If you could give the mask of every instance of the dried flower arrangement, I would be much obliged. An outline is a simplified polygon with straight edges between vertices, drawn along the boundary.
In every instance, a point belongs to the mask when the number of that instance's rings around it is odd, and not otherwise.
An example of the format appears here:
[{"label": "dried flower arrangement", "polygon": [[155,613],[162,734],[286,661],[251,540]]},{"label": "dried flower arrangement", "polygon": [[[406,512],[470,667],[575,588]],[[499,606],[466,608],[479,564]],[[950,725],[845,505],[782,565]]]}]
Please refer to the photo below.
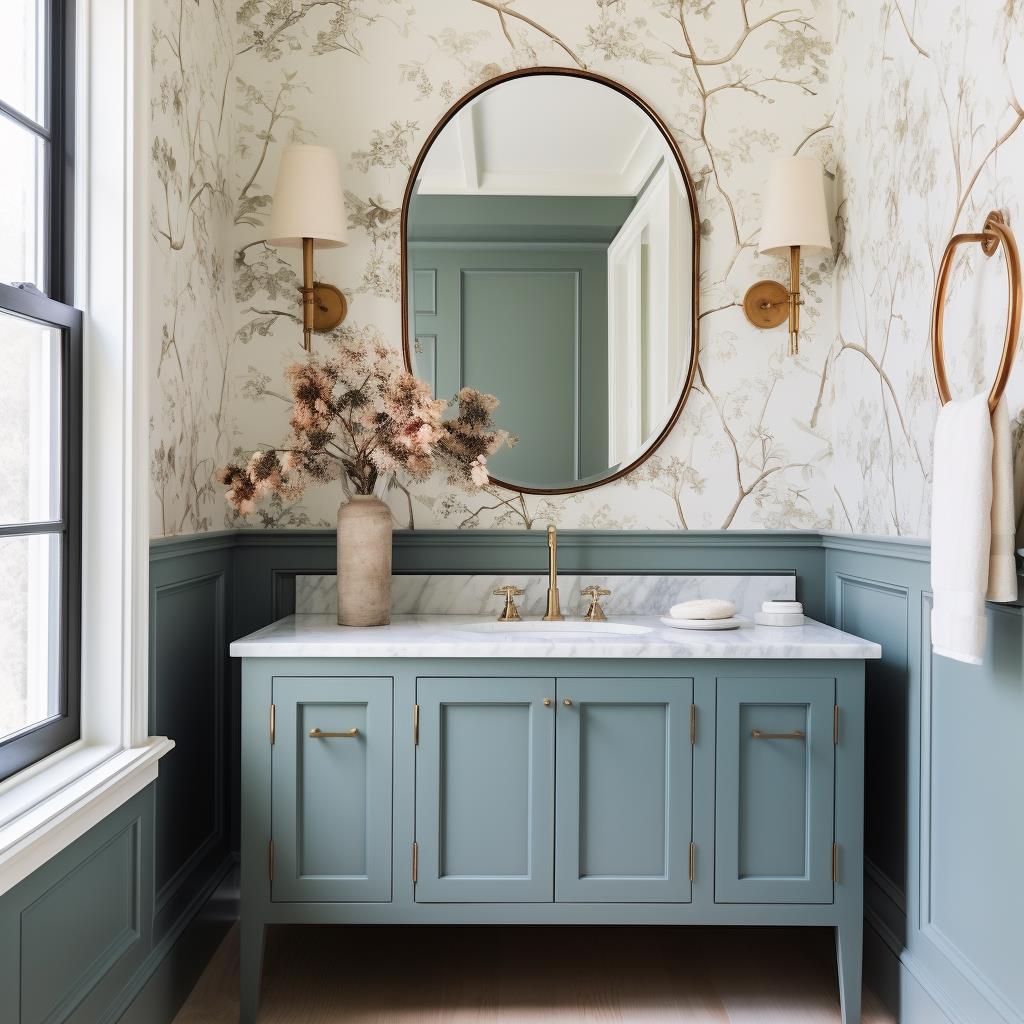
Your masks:
[{"label": "dried flower arrangement", "polygon": [[381,474],[404,474],[421,481],[437,470],[446,471],[450,485],[488,485],[487,457],[504,444],[512,445],[516,439],[494,425],[492,415],[499,402],[495,397],[467,387],[457,394],[458,415],[444,420],[450,402],[433,397],[427,384],[397,366],[394,351],[378,341],[363,342],[344,339],[335,354],[290,365],[285,372],[292,396],[291,435],[284,446],[259,449],[219,470],[218,481],[228,487],[225,497],[241,518],[253,513],[259,500],[273,495],[294,502],[309,485],[345,478],[356,495],[374,495]]}]

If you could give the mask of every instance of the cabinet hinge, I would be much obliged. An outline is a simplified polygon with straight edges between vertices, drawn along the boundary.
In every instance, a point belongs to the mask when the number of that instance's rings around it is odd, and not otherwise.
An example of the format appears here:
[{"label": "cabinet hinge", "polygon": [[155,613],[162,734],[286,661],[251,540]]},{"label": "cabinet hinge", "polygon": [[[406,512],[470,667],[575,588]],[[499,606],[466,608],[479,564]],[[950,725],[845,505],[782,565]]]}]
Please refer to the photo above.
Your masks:
[{"label": "cabinet hinge", "polygon": [[690,729],[690,739],[691,745],[695,745],[696,739],[697,717],[697,708],[695,704],[690,704],[690,711],[689,723]]},{"label": "cabinet hinge", "polygon": [[420,707],[418,703],[414,704],[413,715],[413,733],[414,745],[418,745],[419,741],[419,731]]},{"label": "cabinet hinge", "polygon": [[839,879],[839,847],[837,843],[832,843],[832,881],[836,883]]},{"label": "cabinet hinge", "polygon": [[418,881],[418,843],[414,841],[412,845],[412,880],[414,884]]},{"label": "cabinet hinge", "polygon": [[833,726],[833,739],[834,745],[838,745],[839,736],[840,709],[838,705],[834,705]]},{"label": "cabinet hinge", "polygon": [[269,728],[270,744],[274,746],[276,739],[276,705],[271,702],[269,716]]},{"label": "cabinet hinge", "polygon": [[275,860],[275,845],[272,838],[268,843],[268,876],[270,881],[272,882],[274,878]]},{"label": "cabinet hinge", "polygon": [[689,845],[688,875],[691,882],[695,881],[696,869],[696,845],[691,841]]}]

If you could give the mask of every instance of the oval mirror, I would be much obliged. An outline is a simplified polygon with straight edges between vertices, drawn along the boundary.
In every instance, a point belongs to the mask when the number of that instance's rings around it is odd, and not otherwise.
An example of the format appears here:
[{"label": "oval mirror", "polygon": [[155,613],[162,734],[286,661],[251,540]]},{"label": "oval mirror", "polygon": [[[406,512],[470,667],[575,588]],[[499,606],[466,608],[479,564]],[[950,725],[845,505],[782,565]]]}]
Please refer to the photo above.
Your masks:
[{"label": "oval mirror", "polygon": [[494,395],[501,401],[494,418],[517,442],[491,456],[488,467],[494,484],[531,493],[565,493],[595,486],[631,471],[658,447],[678,417],[691,386],[697,360],[698,221],[693,186],[677,145],[659,116],[625,87],[589,72],[534,67],[489,80],[456,103],[434,129],[414,164],[402,209],[403,332],[406,365],[440,397],[450,398],[466,385]]}]

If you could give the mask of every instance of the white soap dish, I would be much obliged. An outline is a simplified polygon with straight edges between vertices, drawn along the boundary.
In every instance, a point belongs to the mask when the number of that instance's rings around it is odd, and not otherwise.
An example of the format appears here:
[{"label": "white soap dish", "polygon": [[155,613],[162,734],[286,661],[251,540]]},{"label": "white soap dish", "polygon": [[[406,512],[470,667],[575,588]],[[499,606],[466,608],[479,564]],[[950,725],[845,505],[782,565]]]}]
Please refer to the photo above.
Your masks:
[{"label": "white soap dish", "polygon": [[727,630],[736,629],[747,624],[747,620],[734,616],[729,618],[693,619],[687,619],[668,617],[662,617],[661,622],[667,626],[678,629],[699,630]]},{"label": "white soap dish", "polygon": [[762,611],[755,613],[754,620],[756,624],[766,626],[800,626],[805,624],[805,618],[802,612],[768,612]]},{"label": "white soap dish", "polygon": [[703,621],[719,619],[730,619],[736,616],[736,608],[733,602],[722,599],[707,598],[686,601],[675,605],[669,610],[669,616],[673,618]]}]

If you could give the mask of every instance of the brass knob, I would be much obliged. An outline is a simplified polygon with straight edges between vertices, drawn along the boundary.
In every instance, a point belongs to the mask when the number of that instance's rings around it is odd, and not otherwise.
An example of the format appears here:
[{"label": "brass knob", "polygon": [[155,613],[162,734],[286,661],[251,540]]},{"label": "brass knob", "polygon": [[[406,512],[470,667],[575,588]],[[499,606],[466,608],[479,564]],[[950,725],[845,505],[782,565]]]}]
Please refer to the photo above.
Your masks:
[{"label": "brass knob", "polygon": [[606,616],[600,604],[600,598],[610,596],[611,592],[609,589],[596,585],[590,585],[581,591],[582,596],[590,597],[590,605],[583,618],[588,621],[606,621]]},{"label": "brass knob", "polygon": [[545,707],[549,707],[552,705],[552,701],[550,698],[546,697],[543,700],[543,704]]},{"label": "brass knob", "polygon": [[493,591],[494,596],[505,596],[505,607],[498,617],[498,621],[512,621],[520,619],[520,615],[515,603],[514,598],[524,596],[524,591],[518,587],[511,585],[506,585]]},{"label": "brass knob", "polygon": [[570,698],[566,697],[563,700],[563,704],[567,707],[571,707],[573,702]]}]

